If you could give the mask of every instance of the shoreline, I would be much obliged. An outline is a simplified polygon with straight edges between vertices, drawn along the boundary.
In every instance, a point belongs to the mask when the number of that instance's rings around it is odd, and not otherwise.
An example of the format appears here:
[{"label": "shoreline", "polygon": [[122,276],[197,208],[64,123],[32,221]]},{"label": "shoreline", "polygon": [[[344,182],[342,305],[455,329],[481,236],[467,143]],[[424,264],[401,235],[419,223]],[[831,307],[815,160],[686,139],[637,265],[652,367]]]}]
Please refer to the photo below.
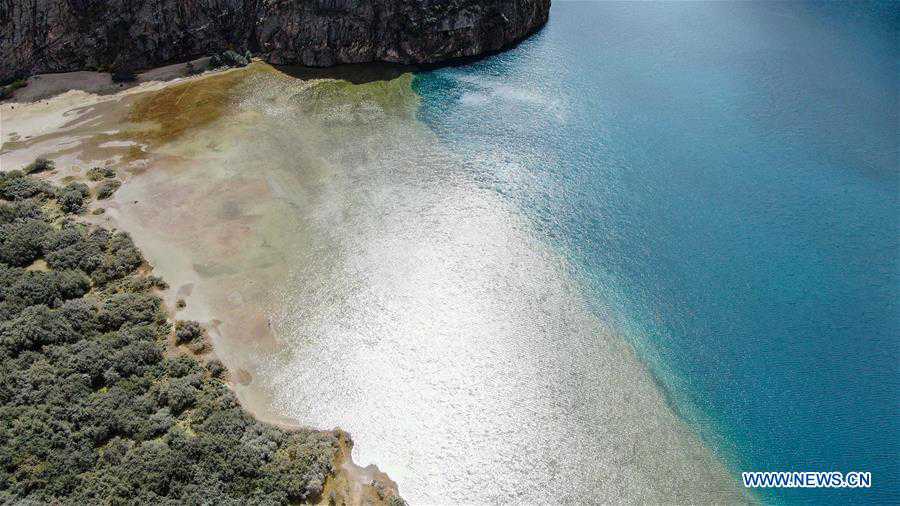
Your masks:
[{"label": "shoreline", "polygon": [[[213,348],[234,373],[232,385],[247,412],[265,423],[288,424],[290,417],[275,416],[274,392],[261,392],[241,380],[253,380],[264,359],[286,344],[278,341],[271,328],[272,299],[271,287],[289,276],[283,261],[298,250],[311,252],[301,231],[319,225],[273,219],[323,196],[293,194],[300,187],[318,188],[331,174],[323,168],[325,164],[302,145],[296,155],[308,170],[302,177],[257,166],[260,161],[235,158],[234,148],[223,144],[209,144],[212,131],[225,140],[258,123],[257,104],[267,104],[267,97],[250,97],[255,101],[249,112],[236,114],[229,108],[229,124],[216,123],[226,109],[247,98],[232,95],[228,74],[240,73],[245,85],[253,76],[282,83],[283,76],[258,63],[253,68],[211,73],[165,83],[146,83],[115,96],[97,96],[89,106],[75,106],[72,97],[54,97],[62,107],[80,112],[65,124],[73,131],[49,133],[35,146],[58,145],[65,167],[82,166],[79,172],[58,171],[57,178],[83,173],[88,161],[103,160],[127,164],[131,169],[121,170],[126,182],[97,221],[129,231],[157,270],[173,286],[165,298],[168,307],[178,298],[185,298],[188,306],[178,315],[206,323],[214,342]],[[138,123],[130,125],[126,111],[141,109],[139,101],[155,95],[154,107],[164,112],[172,100],[201,100],[213,109],[211,122],[206,123],[203,109],[185,120],[192,135],[173,140]],[[361,468],[349,459],[352,445],[347,445],[347,461],[339,465],[354,477],[371,476],[371,467]],[[305,88],[303,83],[287,83],[291,92],[328,101],[329,95]],[[409,96],[395,97],[390,87],[375,98],[406,107]],[[229,167],[235,163],[242,167],[256,167],[267,177],[245,176]],[[134,144],[108,145],[91,138],[91,132]],[[252,322],[237,322],[222,316],[235,313],[256,315]],[[90,133],[79,129],[79,117],[93,115]],[[162,206],[175,206],[176,211],[160,217],[156,211]],[[90,145],[90,149],[72,153],[71,142]],[[3,132],[4,147],[0,160],[11,159]],[[284,231],[292,231],[299,236],[285,243]],[[198,257],[197,242],[210,249]],[[23,159],[34,154],[26,150],[15,155]],[[309,136],[323,135],[312,129]],[[162,92],[166,87],[179,93]],[[285,159],[296,154],[288,150]]]}]

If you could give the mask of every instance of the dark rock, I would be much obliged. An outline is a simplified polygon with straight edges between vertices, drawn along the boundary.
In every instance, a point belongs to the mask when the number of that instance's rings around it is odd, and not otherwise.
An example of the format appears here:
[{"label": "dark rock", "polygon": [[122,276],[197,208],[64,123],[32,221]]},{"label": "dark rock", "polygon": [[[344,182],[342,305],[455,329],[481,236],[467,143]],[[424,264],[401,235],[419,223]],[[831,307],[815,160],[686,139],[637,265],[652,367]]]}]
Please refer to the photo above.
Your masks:
[{"label": "dark rock", "polygon": [[137,77],[133,71],[128,70],[114,70],[111,75],[112,82],[117,83],[124,83],[136,81]]},{"label": "dark rock", "polygon": [[496,51],[527,36],[546,22],[551,0],[0,0],[0,82],[39,73],[90,69],[128,71],[187,60],[230,50],[242,55],[249,50],[274,64],[300,64],[314,66],[380,61],[403,63],[432,63]]},{"label": "dark rock", "polygon": [[22,77],[30,74],[79,70],[134,70],[219,52],[233,45],[245,44],[254,30],[258,3],[251,0],[0,0],[0,80],[12,76]]}]

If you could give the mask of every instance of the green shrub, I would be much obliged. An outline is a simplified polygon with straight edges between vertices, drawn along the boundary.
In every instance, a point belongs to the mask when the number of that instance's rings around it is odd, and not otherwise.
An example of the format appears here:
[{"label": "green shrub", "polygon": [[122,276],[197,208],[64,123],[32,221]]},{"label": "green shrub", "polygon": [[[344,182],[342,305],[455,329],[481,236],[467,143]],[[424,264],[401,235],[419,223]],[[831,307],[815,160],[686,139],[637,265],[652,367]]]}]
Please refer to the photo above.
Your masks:
[{"label": "green shrub", "polygon": [[49,183],[28,177],[21,171],[15,170],[8,172],[0,172],[0,198],[7,200],[14,201],[40,196],[52,194],[52,189]]},{"label": "green shrub", "polygon": [[98,320],[102,328],[107,331],[117,330],[125,326],[131,326],[156,322],[160,316],[160,299],[152,294],[134,293],[122,293],[109,296],[102,304],[98,316]]},{"label": "green shrub", "polygon": [[54,162],[43,158],[39,158],[24,168],[24,172],[27,174],[34,174],[47,171],[54,170],[55,166]]},{"label": "green shrub", "polygon": [[85,225],[66,220],[60,224],[60,229],[52,231],[45,238],[42,247],[45,252],[50,252],[60,250],[70,246],[76,245],[84,241],[87,227]]},{"label": "green shrub", "polygon": [[406,501],[401,498],[398,496],[391,496],[388,501],[388,506],[408,506]]},{"label": "green shrub", "polygon": [[73,182],[67,185],[57,192],[57,200],[62,211],[66,213],[78,213],[83,211],[85,199],[89,197],[90,193],[88,186],[83,183]]},{"label": "green shrub", "polygon": [[228,50],[221,53],[215,54],[210,58],[209,67],[214,69],[224,67],[243,67],[249,65],[251,58],[249,51],[242,55],[232,50]]},{"label": "green shrub", "polygon": [[116,176],[116,172],[113,168],[107,167],[94,167],[89,169],[86,174],[89,180],[94,181],[100,181],[104,179],[111,179]]},{"label": "green shrub", "polygon": [[178,321],[175,325],[176,344],[182,344],[191,343],[204,338],[204,331],[201,325],[195,321]]},{"label": "green shrub", "polygon": [[118,292],[133,292],[133,293],[149,291],[153,289],[167,289],[167,284],[161,278],[154,276],[125,276],[120,282],[110,287]]},{"label": "green shrub", "polygon": [[[327,471],[330,467],[328,460],[338,445],[334,436],[326,436],[319,433],[309,432],[305,433],[292,434],[276,453],[268,468],[273,477],[271,484],[275,490],[281,492],[291,501],[305,501],[311,498],[318,497],[321,493]],[[294,465],[299,458],[307,460],[311,465],[305,468]]]},{"label": "green shrub", "polygon": [[0,224],[8,224],[18,220],[36,219],[42,217],[42,211],[36,201],[32,199],[26,199],[8,203],[4,202],[0,202]]},{"label": "green shrub", "polygon": [[90,280],[82,271],[67,271],[37,272],[25,271],[10,285],[3,288],[2,292],[6,303],[12,308],[19,309],[34,305],[45,304],[51,307],[59,307],[67,300],[80,298],[90,290]]},{"label": "green shrub", "polygon": [[3,225],[0,225],[0,262],[15,266],[28,266],[43,255],[42,245],[46,237],[50,234],[52,229],[50,225],[42,220],[36,219],[27,219]]},{"label": "green shrub", "polygon": [[91,274],[100,267],[103,257],[105,247],[105,243],[100,243],[86,237],[74,244],[56,249],[48,250],[46,257],[47,265],[54,269],[78,269]]},{"label": "green shrub", "polygon": [[206,363],[206,367],[210,374],[213,378],[224,379],[227,374],[227,369],[221,361],[217,359],[213,359]]},{"label": "green shrub", "polygon": [[112,358],[109,354],[109,348],[94,340],[83,339],[65,347],[61,347],[53,351],[60,354],[56,359],[57,363],[61,365],[62,369],[77,374],[86,374],[94,387],[103,385],[104,372],[112,366]]},{"label": "green shrub", "polygon": [[8,98],[11,98],[16,90],[27,86],[27,80],[23,79],[19,79],[0,87],[0,100],[4,100]]},{"label": "green shrub", "polygon": [[129,235],[123,232],[116,232],[107,240],[106,252],[101,258],[100,264],[92,271],[91,276],[96,285],[102,285],[114,280],[120,279],[137,270],[144,262],[143,256],[133,243]]},{"label": "green shrub", "polygon": [[78,339],[79,335],[75,332],[65,319],[59,317],[58,312],[53,312],[45,305],[37,305],[25,308],[17,317],[0,324],[0,343],[15,355],[26,350],[36,350],[40,345],[70,342]]},{"label": "green shrub", "polygon": [[144,340],[137,340],[121,348],[113,357],[113,361],[116,370],[122,378],[143,375],[150,368],[162,360],[162,351],[159,345],[155,342]]},{"label": "green shrub", "polygon": [[102,200],[110,198],[119,188],[121,186],[121,182],[114,179],[101,182],[98,186],[96,190],[96,194],[98,199]]},{"label": "green shrub", "polygon": [[192,381],[191,377],[171,378],[160,393],[160,402],[168,406],[173,413],[181,413],[186,409],[194,405],[197,401],[198,391],[195,384],[199,381]]},{"label": "green shrub", "polygon": [[202,72],[202,69],[195,66],[193,62],[186,62],[184,71],[187,76],[191,76],[196,75]]},{"label": "green shrub", "polygon": [[92,336],[98,332],[100,328],[98,320],[98,311],[96,305],[92,300],[85,298],[67,300],[58,310],[60,317],[64,319],[73,329],[86,336]]},{"label": "green shrub", "polygon": [[178,378],[186,376],[190,374],[202,374],[203,369],[196,360],[188,356],[179,356],[169,360],[167,364],[167,373],[172,377]]}]

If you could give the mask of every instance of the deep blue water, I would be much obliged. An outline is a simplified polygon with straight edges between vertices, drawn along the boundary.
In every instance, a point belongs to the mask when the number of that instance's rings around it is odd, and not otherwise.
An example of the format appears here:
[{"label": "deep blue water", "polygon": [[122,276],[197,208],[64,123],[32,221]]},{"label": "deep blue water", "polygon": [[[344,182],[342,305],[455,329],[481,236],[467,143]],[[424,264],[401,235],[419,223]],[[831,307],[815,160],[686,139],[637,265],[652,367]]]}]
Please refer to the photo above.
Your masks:
[{"label": "deep blue water", "polygon": [[573,264],[597,310],[606,314],[646,361],[676,410],[697,430],[737,477],[742,470],[872,471],[874,487],[868,490],[780,490],[757,495],[766,502],[900,502],[898,408],[900,385],[900,338],[898,229],[900,182],[898,167],[898,8],[893,4],[759,3],[611,3],[555,2],[547,28],[509,52],[457,67],[418,74],[414,85],[423,98],[420,116],[444,142],[466,157],[464,169],[520,207]]}]

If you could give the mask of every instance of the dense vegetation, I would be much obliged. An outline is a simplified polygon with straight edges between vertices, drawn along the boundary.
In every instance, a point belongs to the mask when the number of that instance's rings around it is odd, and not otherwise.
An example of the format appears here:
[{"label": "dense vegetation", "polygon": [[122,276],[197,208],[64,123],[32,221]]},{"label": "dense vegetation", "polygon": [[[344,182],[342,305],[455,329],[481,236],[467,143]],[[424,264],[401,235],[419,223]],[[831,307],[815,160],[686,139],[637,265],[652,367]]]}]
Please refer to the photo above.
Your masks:
[{"label": "dense vegetation", "polygon": [[[205,330],[194,322],[170,323],[154,290],[165,286],[160,279],[146,275],[144,259],[127,234],[81,223],[74,214],[84,212],[89,200],[89,187],[79,182],[59,188],[19,171],[0,173],[0,503],[28,501],[82,504],[277,504],[313,500],[320,495],[338,445],[335,435],[308,430],[286,431],[257,422],[243,411],[221,378],[226,370],[214,359],[203,365],[190,352],[204,352]],[[96,180],[112,177],[108,172],[96,172]]]}]

